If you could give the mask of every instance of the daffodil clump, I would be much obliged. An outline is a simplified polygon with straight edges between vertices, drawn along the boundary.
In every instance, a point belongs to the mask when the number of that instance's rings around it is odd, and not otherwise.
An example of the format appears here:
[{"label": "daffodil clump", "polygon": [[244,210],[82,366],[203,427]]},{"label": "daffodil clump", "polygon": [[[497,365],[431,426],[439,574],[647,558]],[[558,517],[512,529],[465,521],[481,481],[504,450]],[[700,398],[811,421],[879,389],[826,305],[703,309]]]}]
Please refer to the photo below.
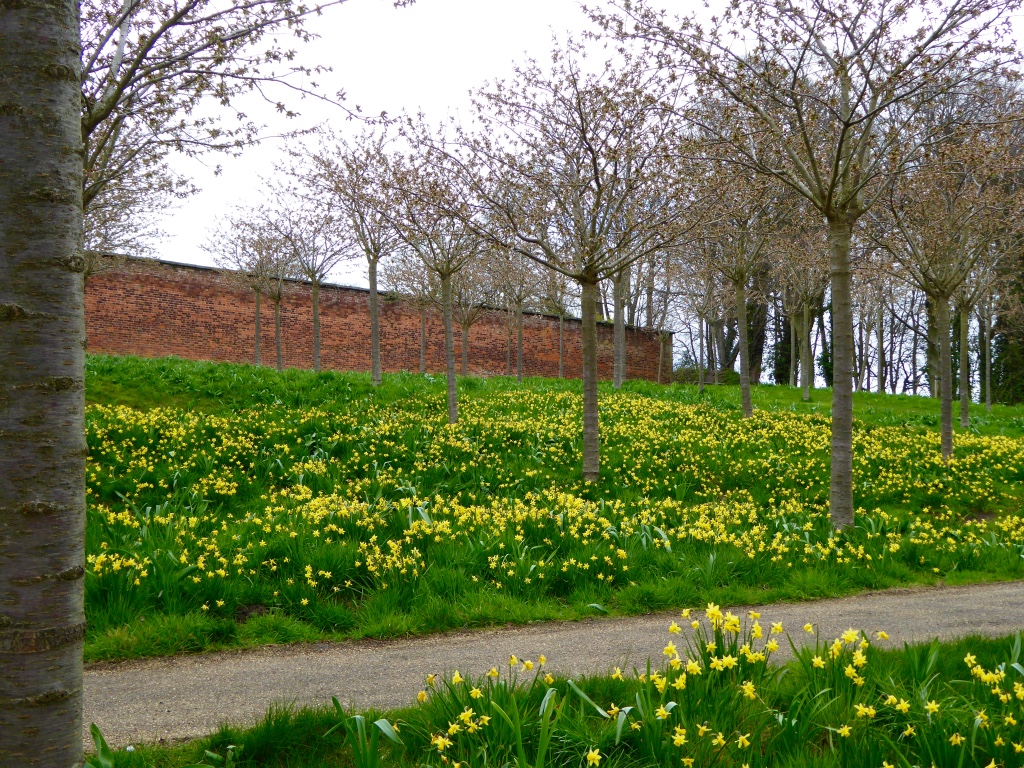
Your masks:
[{"label": "daffodil clump", "polygon": [[[458,425],[447,425],[440,392],[413,390],[396,400],[336,399],[315,407],[266,404],[214,413],[168,407],[138,409],[120,405],[91,405],[87,412],[88,461],[87,596],[91,637],[155,615],[196,615],[230,619],[239,608],[260,607],[334,632],[403,633],[584,610],[645,610],[722,596],[716,590],[746,588],[754,595],[819,594],[974,572],[1015,575],[1024,564],[1024,518],[1020,510],[1024,470],[1024,439],[958,434],[956,457],[943,464],[936,431],[924,428],[859,426],[854,436],[858,526],[837,535],[827,519],[829,422],[821,416],[760,410],[747,421],[732,410],[662,397],[623,392],[601,396],[602,482],[588,487],[579,478],[581,402],[576,392],[527,388],[462,393]],[[733,590],[728,599],[750,599]]]},{"label": "daffodil clump", "polygon": [[[1020,636],[996,666],[985,668],[968,652],[958,672],[938,673],[940,644],[887,652],[876,650],[873,641],[889,639],[885,632],[850,629],[833,639],[818,638],[815,625],[807,624],[792,639],[784,627],[753,612],[741,617],[710,603],[702,615],[683,613],[690,626],[672,623],[662,657],[626,674],[617,668],[610,676],[573,680],[554,674],[543,655],[535,661],[512,658],[478,678],[455,672],[428,675],[416,707],[400,725],[406,756],[415,764],[467,768],[507,764],[597,766],[601,764],[653,766],[848,766],[852,768],[895,768],[899,766],[966,766],[1008,768],[1024,765],[1024,668],[1020,664]],[[783,650],[795,657],[786,666],[771,662]]]}]

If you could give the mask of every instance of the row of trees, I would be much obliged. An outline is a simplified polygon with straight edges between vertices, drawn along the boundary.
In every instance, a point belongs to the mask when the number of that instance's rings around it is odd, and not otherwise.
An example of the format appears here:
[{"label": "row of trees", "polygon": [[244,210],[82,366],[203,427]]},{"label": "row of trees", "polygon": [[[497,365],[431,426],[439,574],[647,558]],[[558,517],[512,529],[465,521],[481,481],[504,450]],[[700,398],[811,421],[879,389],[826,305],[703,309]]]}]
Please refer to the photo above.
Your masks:
[{"label": "row of trees", "polygon": [[[335,222],[370,265],[371,307],[375,309],[379,265],[395,286],[439,302],[444,317],[451,421],[457,420],[453,323],[470,324],[495,274],[507,306],[521,309],[532,294],[563,312],[579,308],[583,333],[584,477],[592,482],[599,473],[596,324],[603,285],[609,287],[616,341],[615,383],[623,381],[625,316],[639,314],[639,295],[646,291],[646,325],[659,328],[681,318],[696,322],[701,385],[706,354],[717,371],[738,364],[744,416],[752,415],[751,380],[760,380],[770,303],[776,307],[776,356],[808,392],[814,381],[814,347],[833,391],[832,514],[838,527],[852,522],[852,392],[874,377],[878,388],[896,381],[895,363],[909,357],[911,389],[918,387],[918,337],[923,334],[927,385],[941,400],[943,457],[952,455],[952,391],[960,389],[964,424],[970,395],[969,344],[972,317],[981,325],[979,359],[989,360],[994,316],[1008,317],[1020,237],[1021,98],[1011,66],[1015,51],[1001,42],[1009,4],[986,0],[944,6],[863,2],[856,9],[820,0],[801,5],[751,1],[731,9],[709,29],[632,4],[592,14],[623,45],[614,64],[594,68],[575,43],[555,50],[550,67],[531,60],[477,93],[472,121],[434,128],[421,117],[407,118],[391,138],[382,133],[343,143],[329,137],[296,153],[288,172],[291,194],[308,222]],[[959,388],[952,367],[951,315],[958,316]],[[374,310],[374,381],[379,381],[377,314]],[[728,36],[733,29],[753,30],[740,46]],[[315,285],[321,274],[308,267],[304,273]],[[751,350],[763,350],[752,366]]]}]

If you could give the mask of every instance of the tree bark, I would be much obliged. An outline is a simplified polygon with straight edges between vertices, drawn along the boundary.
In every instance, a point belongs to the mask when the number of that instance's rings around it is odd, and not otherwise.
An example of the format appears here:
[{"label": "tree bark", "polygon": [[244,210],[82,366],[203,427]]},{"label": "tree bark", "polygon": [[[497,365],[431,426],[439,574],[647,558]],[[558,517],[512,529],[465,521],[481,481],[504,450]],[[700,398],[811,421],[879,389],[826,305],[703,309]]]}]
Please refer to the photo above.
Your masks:
[{"label": "tree bark", "polygon": [[738,281],[734,285],[737,318],[740,365],[740,381],[742,414],[744,418],[751,418],[753,413],[750,381],[746,290],[745,281]]},{"label": "tree bark", "polygon": [[813,363],[811,359],[810,334],[811,330],[810,307],[808,303],[803,306],[800,371],[803,401],[810,401],[811,375],[813,368]]},{"label": "tree bark", "polygon": [[918,332],[917,321],[915,318],[914,323],[914,331],[912,335],[912,347],[910,368],[911,378],[911,390],[913,395],[917,396],[918,384]]},{"label": "tree bark", "polygon": [[371,353],[371,381],[373,386],[379,386],[382,380],[381,365],[380,336],[379,301],[377,281],[377,270],[378,262],[377,258],[370,258],[368,262],[369,296]]},{"label": "tree bark", "polygon": [[442,297],[445,340],[446,373],[447,377],[447,396],[449,424],[455,424],[458,420],[458,408],[453,326],[452,309],[452,292],[451,275],[447,274],[442,277]]},{"label": "tree bark", "polygon": [[991,412],[992,408],[991,387],[991,365],[992,361],[991,342],[991,303],[986,300],[982,306],[984,307],[980,320],[984,330],[984,360],[985,404],[986,412]]},{"label": "tree bark", "polygon": [[939,370],[941,425],[941,452],[944,460],[948,461],[953,452],[952,403],[952,368],[949,300],[945,297],[940,296],[933,299],[935,306],[935,321],[939,353]]},{"label": "tree bark", "polygon": [[877,392],[883,395],[886,391],[886,362],[884,330],[884,305],[880,304],[878,311],[876,334],[876,342],[878,354],[878,371]]},{"label": "tree bark", "polygon": [[559,347],[558,370],[558,378],[564,378],[564,316],[560,314],[559,317]]},{"label": "tree bark", "polygon": [[274,307],[275,344],[276,354],[276,366],[278,371],[283,371],[283,352],[282,343],[281,320],[281,300],[274,300]]},{"label": "tree bark", "polygon": [[960,313],[959,333],[960,337],[959,366],[959,376],[960,380],[959,393],[960,406],[959,413],[959,424],[962,429],[970,426],[970,420],[969,407],[971,400],[970,368],[969,333],[970,313],[965,306]]},{"label": "tree bark", "polygon": [[425,375],[426,371],[426,309],[421,307],[420,316],[420,373]]},{"label": "tree bark", "polygon": [[621,389],[624,380],[625,370],[625,320],[624,315],[625,269],[616,275],[613,281],[613,385],[615,389]]},{"label": "tree bark", "polygon": [[313,344],[314,350],[313,369],[318,373],[321,369],[321,349],[320,328],[319,305],[319,281],[313,281],[311,290],[312,296],[313,332]]},{"label": "tree bark", "polygon": [[254,357],[254,365],[258,367],[261,365],[261,291],[255,291],[255,312]]},{"label": "tree bark", "polygon": [[705,370],[705,324],[703,318],[698,318],[700,329],[698,372],[699,379],[698,384],[698,393],[701,394],[704,392],[706,375]]},{"label": "tree bark", "polygon": [[598,482],[600,466],[599,443],[598,376],[596,311],[597,307],[597,279],[585,279],[581,281],[581,334],[583,365],[582,387],[583,391],[583,478],[586,483]]},{"label": "tree bark", "polygon": [[790,336],[790,361],[789,386],[796,388],[798,379],[797,378],[799,364],[798,361],[798,334],[797,325],[791,317],[790,324],[791,331]]},{"label": "tree bark", "polygon": [[940,333],[938,327],[937,314],[934,305],[934,299],[928,298],[926,302],[927,328],[926,347],[926,369],[928,376],[929,396],[936,399],[941,399],[941,370]]},{"label": "tree bark", "polygon": [[850,259],[853,223],[844,217],[829,221],[830,269],[832,300],[832,354],[833,386],[830,493],[830,514],[834,528],[841,529],[854,523],[852,446],[853,400],[852,396],[853,362],[853,346],[852,277]]},{"label": "tree bark", "polygon": [[516,308],[517,317],[516,330],[517,338],[516,342],[517,346],[517,381],[522,384],[523,378],[523,309],[522,304],[518,304]]},{"label": "tree bark", "polygon": [[84,302],[83,298],[81,80],[78,4],[67,0],[22,0],[0,8],[0,276],[0,475],[0,765],[63,768],[82,765],[82,654],[85,629],[83,594],[85,527]]}]

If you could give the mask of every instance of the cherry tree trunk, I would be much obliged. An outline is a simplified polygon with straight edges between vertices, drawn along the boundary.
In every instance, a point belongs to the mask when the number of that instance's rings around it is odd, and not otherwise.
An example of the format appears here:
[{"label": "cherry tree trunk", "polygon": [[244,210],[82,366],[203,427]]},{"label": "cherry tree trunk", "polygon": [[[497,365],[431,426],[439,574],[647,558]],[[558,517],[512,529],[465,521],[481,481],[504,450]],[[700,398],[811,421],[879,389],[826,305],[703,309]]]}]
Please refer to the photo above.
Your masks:
[{"label": "cherry tree trunk", "polygon": [[753,413],[749,367],[749,356],[747,318],[747,309],[745,281],[740,281],[734,284],[735,300],[735,308],[737,315],[737,322],[740,365],[740,381],[742,414],[744,418],[751,418]]},{"label": "cherry tree trunk", "polygon": [[790,318],[790,357],[789,386],[796,387],[797,383],[798,364],[798,336],[797,325],[794,318]]},{"label": "cherry tree trunk", "polygon": [[983,329],[984,350],[985,407],[987,412],[991,412],[992,407],[991,390],[991,368],[992,358],[991,343],[992,339],[991,332],[991,302],[985,301],[984,309],[980,316],[980,323]]},{"label": "cherry tree trunk", "polygon": [[597,280],[581,280],[581,334],[583,365],[582,387],[583,391],[583,478],[585,482],[598,482],[600,469],[599,440],[598,382],[597,328],[596,323],[597,295]]},{"label": "cherry tree trunk", "polygon": [[939,378],[941,425],[941,451],[943,459],[948,461],[953,452],[952,401],[952,365],[949,298],[937,295],[934,299],[935,309],[935,322],[939,351]]},{"label": "cherry tree trunk", "polygon": [[970,366],[969,334],[970,313],[965,306],[960,313],[959,331],[960,337],[959,374],[960,384],[959,389],[960,401],[959,424],[962,429],[970,426],[969,406],[971,401]]},{"label": "cherry tree trunk", "polygon": [[878,356],[877,391],[880,395],[886,393],[886,357],[884,345],[885,341],[884,332],[884,306],[880,305],[878,312],[876,334],[876,341]]},{"label": "cherry tree trunk", "polygon": [[442,299],[446,365],[448,417],[450,425],[458,422],[458,407],[456,373],[454,346],[452,299],[452,286],[451,275],[446,273],[442,278]]},{"label": "cherry tree trunk", "polygon": [[371,357],[371,381],[373,386],[379,386],[382,380],[381,367],[380,334],[379,301],[377,281],[377,270],[378,262],[377,258],[370,258],[368,262],[370,327]]},{"label": "cherry tree trunk", "polygon": [[828,235],[830,250],[830,277],[832,298],[833,348],[833,382],[830,496],[830,513],[833,526],[840,530],[854,523],[852,448],[853,414],[853,358],[854,350],[851,254],[852,234],[852,221],[842,216],[829,222]]},{"label": "cherry tree trunk", "polygon": [[809,401],[812,379],[813,364],[811,358],[810,333],[811,329],[810,306],[805,304],[803,308],[800,365],[801,386],[803,391],[802,396],[803,401]]},{"label": "cherry tree trunk", "polygon": [[0,6],[0,765],[16,767],[69,768],[82,765],[82,655],[85,624],[83,603],[86,447],[84,417],[84,260],[82,254],[82,183],[81,88],[78,4],[67,0],[21,0]]},{"label": "cherry tree trunk", "polygon": [[698,317],[698,323],[700,327],[699,339],[698,382],[698,391],[701,395],[704,391],[706,374],[705,367],[705,333],[704,320]]}]

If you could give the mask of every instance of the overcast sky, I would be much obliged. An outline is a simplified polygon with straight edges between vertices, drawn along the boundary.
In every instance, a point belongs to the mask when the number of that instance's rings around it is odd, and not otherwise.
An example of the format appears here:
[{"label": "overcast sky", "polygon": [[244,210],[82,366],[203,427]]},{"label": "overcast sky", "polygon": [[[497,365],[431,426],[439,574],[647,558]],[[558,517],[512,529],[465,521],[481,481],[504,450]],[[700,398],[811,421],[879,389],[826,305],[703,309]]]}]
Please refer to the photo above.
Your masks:
[{"label": "overcast sky", "polygon": [[[351,0],[309,20],[309,28],[321,36],[311,44],[296,44],[301,64],[330,66],[334,71],[318,80],[324,93],[332,94],[344,88],[349,106],[359,105],[366,114],[413,112],[422,109],[433,122],[468,108],[468,93],[488,80],[509,75],[513,63],[529,56],[541,59],[550,53],[553,34],[563,41],[569,32],[575,37],[592,26],[576,0],[419,0],[409,8],[394,8],[390,0]],[[234,204],[260,201],[260,179],[272,176],[274,163],[282,157],[282,141],[272,140],[246,150],[240,159],[210,154],[198,160],[172,158],[172,168],[191,177],[202,191],[173,208],[160,225],[167,235],[154,245],[159,258],[190,263],[213,264],[201,247],[211,226]],[[328,121],[339,131],[356,131],[359,125],[345,120],[340,110],[293,97],[286,103],[303,114],[295,120],[281,117],[268,105],[254,99],[245,103],[245,111],[272,134]],[[332,276],[335,282],[365,286],[365,264],[354,262],[341,268]],[[212,172],[217,165],[223,167],[219,176]]]}]

